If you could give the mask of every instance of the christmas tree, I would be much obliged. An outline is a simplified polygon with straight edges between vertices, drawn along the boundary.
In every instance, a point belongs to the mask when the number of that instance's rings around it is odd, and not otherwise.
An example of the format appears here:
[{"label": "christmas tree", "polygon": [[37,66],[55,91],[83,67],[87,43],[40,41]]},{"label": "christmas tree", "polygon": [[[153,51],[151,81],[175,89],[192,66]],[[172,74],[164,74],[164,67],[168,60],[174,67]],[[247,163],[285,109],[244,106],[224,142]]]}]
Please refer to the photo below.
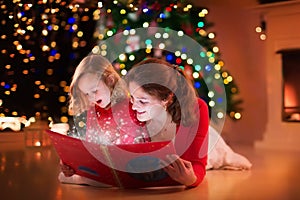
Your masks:
[{"label": "christmas tree", "polygon": [[[220,58],[219,49],[214,41],[215,35],[207,30],[214,24],[207,22],[206,17],[208,10],[203,7],[195,7],[191,3],[184,1],[176,1],[172,0],[166,1],[149,0],[135,1],[131,0],[125,1],[107,1],[98,3],[100,19],[97,24],[94,36],[100,41],[93,51],[108,57],[111,61],[115,61],[115,66],[123,76],[132,66],[149,56],[163,58],[169,62],[177,65],[184,69],[193,81],[198,93],[209,104],[211,111],[211,117],[218,118],[224,118],[222,107],[225,102],[226,112],[231,118],[235,120],[241,117],[239,104],[243,101],[235,98],[238,90],[233,78],[228,72],[224,70],[224,63]],[[191,39],[201,45],[197,46],[188,40],[187,36]],[[225,91],[225,95],[221,95],[223,87]]]},{"label": "christmas tree", "polygon": [[[186,1],[165,1],[161,2],[152,0],[138,1],[97,1],[93,0],[87,1],[80,0],[71,2],[64,0],[47,1],[43,0],[33,1],[20,0],[8,1],[0,0],[1,4],[0,16],[1,20],[0,28],[1,54],[0,76],[1,80],[0,93],[0,116],[22,116],[29,117],[39,115],[46,119],[51,116],[57,122],[67,122],[69,117],[67,106],[69,86],[74,70],[82,58],[92,51],[109,57],[113,54],[118,59],[112,59],[115,67],[124,76],[132,65],[149,56],[161,57],[179,66],[189,74],[200,96],[206,100],[211,109],[215,108],[219,104],[226,103],[227,113],[232,119],[240,119],[240,106],[241,100],[237,99],[238,89],[231,75],[225,70],[224,63],[220,58],[219,50],[214,40],[215,34],[207,31],[213,24],[207,22],[206,17],[209,11],[205,8],[195,7]],[[196,49],[192,49],[188,46],[176,46],[174,40],[178,35],[187,36],[202,46]],[[218,84],[209,86],[206,74],[214,72],[213,80],[219,80]],[[212,114],[220,118],[224,118],[225,113],[218,111]],[[146,31],[150,38],[143,38],[139,31]],[[216,98],[222,89],[224,87],[225,95]],[[174,49],[168,49],[168,44],[172,41]],[[124,44],[125,48],[119,48],[120,44]],[[196,52],[196,57],[189,52]],[[171,35],[176,33],[176,37]]]}]

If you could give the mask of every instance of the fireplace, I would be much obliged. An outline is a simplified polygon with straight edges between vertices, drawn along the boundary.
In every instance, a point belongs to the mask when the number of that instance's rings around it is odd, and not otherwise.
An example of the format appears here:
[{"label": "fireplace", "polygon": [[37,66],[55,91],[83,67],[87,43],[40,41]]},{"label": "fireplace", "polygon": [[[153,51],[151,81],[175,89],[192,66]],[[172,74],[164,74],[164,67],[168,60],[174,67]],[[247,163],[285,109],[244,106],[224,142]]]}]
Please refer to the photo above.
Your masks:
[{"label": "fireplace", "polygon": [[266,22],[267,29],[267,38],[265,41],[265,47],[263,55],[265,62],[267,93],[267,122],[262,140],[256,141],[256,147],[263,148],[294,150],[300,151],[299,140],[300,142],[300,107],[299,109],[300,96],[300,27],[298,27],[300,16],[300,1],[288,1],[284,3],[278,3],[273,5],[261,6],[256,10],[258,16],[263,15]]},{"label": "fireplace", "polygon": [[277,52],[281,54],[282,64],[282,103],[282,121],[289,122],[300,122],[300,49],[288,49]]}]

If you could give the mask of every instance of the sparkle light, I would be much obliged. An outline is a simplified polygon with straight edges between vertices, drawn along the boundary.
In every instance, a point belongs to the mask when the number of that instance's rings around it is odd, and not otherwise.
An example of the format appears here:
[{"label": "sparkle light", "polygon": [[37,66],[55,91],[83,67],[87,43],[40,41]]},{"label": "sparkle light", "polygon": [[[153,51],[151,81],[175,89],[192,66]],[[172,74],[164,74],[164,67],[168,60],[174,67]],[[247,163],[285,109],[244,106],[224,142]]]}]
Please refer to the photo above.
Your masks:
[{"label": "sparkle light", "polygon": [[220,112],[218,112],[217,115],[218,118],[221,119],[224,117],[224,113]]},{"label": "sparkle light", "polygon": [[148,22],[144,22],[143,25],[144,29],[145,28],[149,27],[149,23]]},{"label": "sparkle light", "polygon": [[187,60],[187,64],[192,65],[193,63],[193,59],[189,58]]},{"label": "sparkle light", "polygon": [[237,113],[234,114],[235,119],[240,119],[241,118],[241,114],[237,112]]},{"label": "sparkle light", "polygon": [[197,65],[194,66],[194,67],[196,71],[199,71],[203,68],[201,66],[197,64]]},{"label": "sparkle light", "polygon": [[124,70],[121,70],[121,73],[124,77],[127,73],[127,70],[126,69],[122,69]]},{"label": "sparkle light", "polygon": [[129,58],[130,61],[132,61],[136,58],[135,57],[134,55],[130,55]]},{"label": "sparkle light", "polygon": [[209,91],[208,93],[208,97],[210,97],[211,98],[215,96],[213,95],[215,95],[213,91]]},{"label": "sparkle light", "polygon": [[198,72],[193,72],[193,78],[196,79],[200,77],[198,76],[200,76]]},{"label": "sparkle light", "polygon": [[261,33],[262,32],[262,28],[258,26],[258,27],[255,28],[255,30],[257,33]]},{"label": "sparkle light", "polygon": [[213,101],[209,101],[209,105],[210,107],[214,107],[215,106],[215,102]]},{"label": "sparkle light", "polygon": [[108,35],[106,36],[110,36],[109,37],[113,35],[113,31],[109,30],[109,32],[108,30],[106,34]]},{"label": "sparkle light", "polygon": [[182,31],[178,31],[178,36],[183,36],[184,34],[184,32]]},{"label": "sparkle light", "polygon": [[120,60],[124,62],[126,59],[126,55],[124,54],[120,54],[119,57]]},{"label": "sparkle light", "polygon": [[157,33],[154,35],[156,36],[154,37],[158,39],[161,38],[161,33]]},{"label": "sparkle light", "polygon": [[165,48],[165,44],[164,43],[160,43],[159,46],[160,49],[164,49]]},{"label": "sparkle light", "polygon": [[180,59],[186,60],[187,58],[187,56],[184,52],[183,55],[182,53],[180,57],[182,58]]},{"label": "sparkle light", "polygon": [[218,71],[221,70],[221,66],[218,64],[216,64],[214,68],[216,68],[214,69]]},{"label": "sparkle light", "polygon": [[221,76],[219,73],[215,73],[214,78],[218,80],[219,78],[220,80]]},{"label": "sparkle light", "polygon": [[261,40],[266,40],[267,36],[266,38],[266,34],[261,34],[260,37]]}]

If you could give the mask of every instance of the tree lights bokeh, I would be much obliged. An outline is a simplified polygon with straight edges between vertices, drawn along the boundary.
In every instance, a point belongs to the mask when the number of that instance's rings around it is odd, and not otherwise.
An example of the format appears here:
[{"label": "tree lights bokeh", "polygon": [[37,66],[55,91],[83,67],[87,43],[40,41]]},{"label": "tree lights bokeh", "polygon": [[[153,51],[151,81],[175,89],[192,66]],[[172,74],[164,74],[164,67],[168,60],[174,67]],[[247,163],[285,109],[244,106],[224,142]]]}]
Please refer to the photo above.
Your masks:
[{"label": "tree lights bokeh", "polygon": [[[162,1],[164,2],[146,0],[142,1],[116,1],[104,2],[100,4],[98,14],[100,19],[96,28],[94,35],[100,41],[98,45],[93,48],[93,53],[98,53],[104,56],[117,58],[115,62],[115,67],[122,75],[126,75],[127,71],[136,63],[148,56],[160,57],[164,58],[169,62],[178,65],[188,73],[194,82],[194,85],[201,97],[206,100],[211,109],[226,101],[227,105],[227,113],[232,119],[237,120],[241,118],[239,105],[242,101],[234,96],[239,92],[233,78],[228,72],[224,70],[224,63],[219,57],[219,48],[214,40],[215,34],[206,30],[213,25],[205,20],[209,10],[205,8],[195,7],[190,3],[182,1]],[[192,49],[194,46],[183,45],[178,41],[172,41],[169,35],[171,31],[176,31],[178,37],[188,36],[204,47]],[[215,84],[211,89],[206,86],[210,80],[204,76],[215,71],[212,79],[221,80],[222,85]],[[214,96],[224,85],[226,92],[225,98],[217,98]],[[136,33],[139,28],[147,29],[147,33],[139,34]],[[216,113],[216,118],[224,118],[226,113]],[[208,60],[206,65],[204,61],[198,61],[193,58],[198,57],[204,60]],[[170,51],[170,46],[174,46],[173,51]],[[106,39],[113,37],[109,43]]]},{"label": "tree lights bokeh", "polygon": [[263,41],[267,39],[266,30],[266,21],[265,21],[263,16],[261,16],[260,25],[255,27],[255,32],[259,34],[259,39]]},{"label": "tree lights bokeh", "polygon": [[93,10],[74,7],[69,2],[61,0],[51,1],[42,0],[34,1],[25,1],[21,0],[5,1],[2,0],[0,10],[1,21],[0,36],[1,40],[0,55],[1,64],[0,69],[1,84],[0,91],[0,98],[2,102],[0,113],[1,116],[23,116],[28,118],[32,116],[39,116],[46,119],[50,116],[57,121],[67,122],[69,117],[67,106],[70,79],[75,68],[81,58],[88,54],[93,45],[92,37],[96,20],[93,19]]},{"label": "tree lights bokeh", "polygon": [[[224,68],[224,63],[219,57],[219,49],[214,40],[216,35],[206,30],[213,25],[208,23],[205,18],[209,11],[204,8],[196,8],[191,4],[180,1],[135,1],[131,0],[125,1],[89,1],[87,7],[84,1],[75,3],[63,0],[55,0],[51,1],[43,0],[32,1],[18,0],[8,1],[0,0],[1,4],[0,11],[1,20],[0,35],[1,44],[0,49],[0,102],[0,116],[22,116],[29,117],[38,115],[46,118],[51,117],[60,122],[67,122],[69,117],[67,106],[69,88],[69,84],[75,68],[81,59],[92,51],[99,53],[104,56],[113,48],[118,46],[121,40],[125,38],[127,45],[116,57],[114,64],[121,74],[125,75],[131,66],[147,56],[163,57],[168,61],[178,65],[186,71],[194,81],[195,87],[199,93],[207,102],[210,107],[214,107],[221,99],[212,100],[217,91],[219,86],[215,85],[213,90],[208,90],[203,79],[204,74],[212,70],[217,71],[213,78],[222,80],[225,86],[227,106],[227,113],[234,120],[241,118],[239,105],[242,101],[236,98],[238,91],[233,78]],[[176,45],[176,41],[171,41],[168,34],[170,30],[176,31],[179,36],[187,35],[202,45],[206,49],[193,49],[178,46],[176,51],[172,52],[166,50],[171,45]],[[133,32],[139,28],[149,29],[148,34],[154,37],[143,38]],[[205,59],[211,64],[203,66],[194,59],[190,52],[197,53],[199,58]],[[110,43],[100,43],[113,36],[114,40]],[[164,32],[156,31],[155,27],[163,28]],[[226,113],[219,114],[219,118],[223,118]],[[119,35],[127,36],[120,38]]]}]

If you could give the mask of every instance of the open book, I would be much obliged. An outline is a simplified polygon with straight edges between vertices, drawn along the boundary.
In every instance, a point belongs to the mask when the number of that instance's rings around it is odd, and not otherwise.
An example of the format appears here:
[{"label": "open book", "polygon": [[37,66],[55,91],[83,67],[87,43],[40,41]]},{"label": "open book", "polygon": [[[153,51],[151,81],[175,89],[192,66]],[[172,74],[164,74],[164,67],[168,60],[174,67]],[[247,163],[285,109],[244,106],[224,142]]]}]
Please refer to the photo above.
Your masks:
[{"label": "open book", "polygon": [[47,131],[48,135],[49,135],[56,150],[63,163],[73,168],[76,174],[110,185],[125,188],[135,188],[150,187],[165,186],[178,185],[178,183],[172,180],[162,168],[160,160],[165,160],[166,155],[175,153],[175,149],[171,141],[161,142],[154,142],[134,144],[112,145],[102,145],[85,141],[48,130]]}]

